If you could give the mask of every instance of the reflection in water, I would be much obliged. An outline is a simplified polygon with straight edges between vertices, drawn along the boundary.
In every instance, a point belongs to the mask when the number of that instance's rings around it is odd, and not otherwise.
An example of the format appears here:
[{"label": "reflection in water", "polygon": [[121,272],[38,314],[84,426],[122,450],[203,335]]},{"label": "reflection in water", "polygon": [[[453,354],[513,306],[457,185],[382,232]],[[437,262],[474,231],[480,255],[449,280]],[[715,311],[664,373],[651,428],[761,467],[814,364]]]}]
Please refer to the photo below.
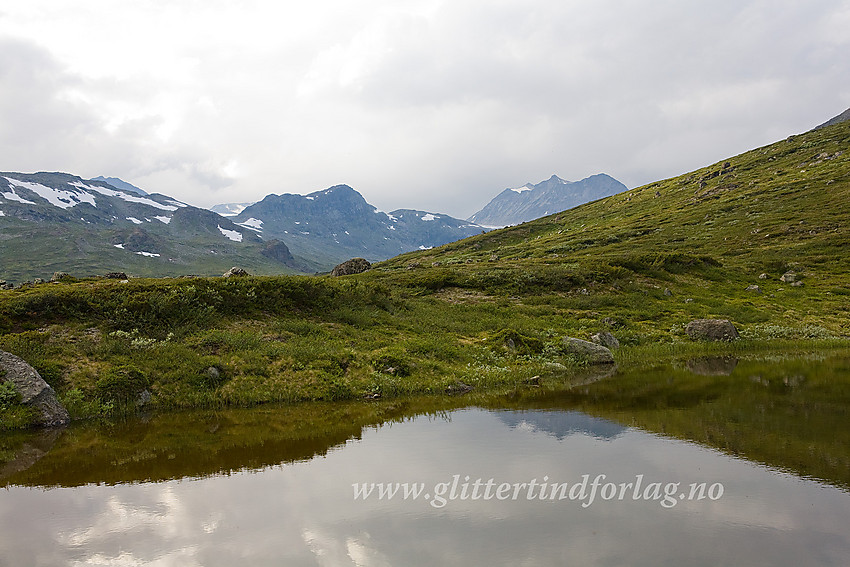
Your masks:
[{"label": "reflection in water", "polygon": [[689,370],[695,374],[705,376],[727,376],[731,375],[737,366],[739,361],[738,357],[728,356],[713,356],[707,357],[692,358],[686,361],[686,365]]},{"label": "reflection in water", "polygon": [[597,418],[575,411],[537,411],[509,412],[498,412],[499,419],[510,427],[545,432],[560,440],[575,434],[583,434],[603,440],[614,439],[627,429],[621,425],[611,421]]},{"label": "reflection in water", "polygon": [[[850,495],[846,492],[850,443],[846,431],[850,366],[846,357],[827,361],[741,361],[732,376],[699,376],[683,368],[651,368],[569,388],[523,387],[507,398],[473,397],[284,407],[161,415],[146,422],[76,426],[66,430],[42,459],[6,461],[5,491],[0,499],[0,565],[49,565],[531,565],[843,565],[850,554]],[[586,508],[571,500],[451,499],[438,509],[426,499],[353,499],[354,483],[422,483],[428,493],[455,478],[517,484],[538,481],[576,483],[602,474],[612,483],[692,483],[723,484],[721,499],[682,500],[667,509],[654,500],[599,498]],[[36,445],[32,437],[3,440],[3,455]],[[790,474],[733,457],[738,454],[797,474]],[[816,476],[832,484],[802,479],[798,474]],[[805,374],[805,382],[789,379]],[[51,441],[41,439],[43,452]]]}]

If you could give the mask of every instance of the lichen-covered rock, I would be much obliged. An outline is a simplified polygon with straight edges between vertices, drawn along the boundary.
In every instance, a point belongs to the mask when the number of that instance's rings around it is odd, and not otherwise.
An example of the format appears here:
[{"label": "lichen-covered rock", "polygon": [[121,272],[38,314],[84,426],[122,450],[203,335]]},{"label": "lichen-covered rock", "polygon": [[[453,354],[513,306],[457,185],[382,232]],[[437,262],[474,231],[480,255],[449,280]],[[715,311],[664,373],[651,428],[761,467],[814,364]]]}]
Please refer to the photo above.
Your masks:
[{"label": "lichen-covered rock", "polygon": [[371,263],[363,258],[353,258],[342,263],[333,268],[331,275],[334,276],[341,276],[361,273],[367,270],[371,267]]},{"label": "lichen-covered rock", "polygon": [[611,351],[606,347],[587,341],[571,337],[567,337],[562,340],[562,347],[566,353],[573,354],[586,361],[590,364],[612,364],[615,362]]},{"label": "lichen-covered rock", "polygon": [[58,426],[67,424],[71,419],[67,411],[56,398],[55,392],[43,379],[35,369],[19,357],[4,351],[0,351],[0,381],[12,382],[21,397],[21,403],[35,408],[38,412],[39,416],[37,424],[44,426]]},{"label": "lichen-covered rock", "polygon": [[729,320],[721,319],[701,319],[691,321],[686,325],[685,330],[686,334],[691,338],[695,340],[722,341],[730,341],[740,338],[737,330]]}]

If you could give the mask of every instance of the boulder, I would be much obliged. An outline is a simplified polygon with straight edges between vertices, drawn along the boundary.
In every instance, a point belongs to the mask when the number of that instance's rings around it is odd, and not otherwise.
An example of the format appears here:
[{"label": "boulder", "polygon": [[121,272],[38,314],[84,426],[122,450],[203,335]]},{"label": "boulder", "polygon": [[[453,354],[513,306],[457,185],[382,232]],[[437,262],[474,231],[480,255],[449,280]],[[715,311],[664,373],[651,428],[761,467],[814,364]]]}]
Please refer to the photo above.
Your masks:
[{"label": "boulder", "polygon": [[39,415],[37,425],[50,427],[64,425],[70,421],[70,417],[67,411],[56,398],[55,392],[44,380],[34,368],[20,358],[8,352],[0,351],[0,380],[13,383],[21,398],[21,403],[35,408]]},{"label": "boulder", "polygon": [[586,361],[590,364],[612,364],[615,362],[611,351],[605,347],[594,343],[571,337],[565,337],[562,341],[562,347],[566,353],[573,354]]},{"label": "boulder", "polygon": [[129,280],[128,279],[128,277],[126,273],[122,272],[108,272],[110,273],[106,273],[103,277],[109,279]]},{"label": "boulder", "polygon": [[331,273],[332,276],[338,276],[351,275],[361,273],[367,270],[371,267],[371,263],[363,258],[352,258],[334,267]]},{"label": "boulder", "polygon": [[787,283],[791,283],[796,281],[796,275],[794,272],[790,271],[784,274],[780,277],[780,281]]},{"label": "boulder", "polygon": [[620,347],[620,343],[611,333],[606,331],[602,331],[591,336],[591,342],[605,347],[609,349],[616,349]]},{"label": "boulder", "polygon": [[750,284],[746,289],[746,291],[749,291],[757,293],[762,293],[760,286],[754,284]]},{"label": "boulder", "polygon": [[730,341],[740,338],[737,330],[729,320],[721,319],[701,319],[691,321],[686,325],[685,330],[686,334],[691,338],[695,340],[722,341]]},{"label": "boulder", "polygon": [[51,277],[50,282],[59,282],[63,280],[71,277],[68,273],[57,271],[58,272],[54,272],[53,276]]},{"label": "boulder", "polygon": [[241,277],[250,276],[250,274],[245,270],[241,268],[237,267],[233,267],[224,273],[222,277],[226,278],[233,277]]}]

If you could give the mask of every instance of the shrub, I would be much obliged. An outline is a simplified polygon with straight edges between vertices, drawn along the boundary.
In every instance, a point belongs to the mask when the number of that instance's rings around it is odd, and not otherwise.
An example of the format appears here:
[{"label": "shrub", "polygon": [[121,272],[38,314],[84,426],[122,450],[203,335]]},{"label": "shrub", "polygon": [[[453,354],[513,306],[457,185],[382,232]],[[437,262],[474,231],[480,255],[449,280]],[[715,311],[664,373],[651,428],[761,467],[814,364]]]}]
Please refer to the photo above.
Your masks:
[{"label": "shrub", "polygon": [[112,369],[96,383],[97,394],[100,399],[107,402],[127,403],[136,399],[140,393],[150,386],[150,382],[146,375],[137,368],[129,365],[123,365]]}]

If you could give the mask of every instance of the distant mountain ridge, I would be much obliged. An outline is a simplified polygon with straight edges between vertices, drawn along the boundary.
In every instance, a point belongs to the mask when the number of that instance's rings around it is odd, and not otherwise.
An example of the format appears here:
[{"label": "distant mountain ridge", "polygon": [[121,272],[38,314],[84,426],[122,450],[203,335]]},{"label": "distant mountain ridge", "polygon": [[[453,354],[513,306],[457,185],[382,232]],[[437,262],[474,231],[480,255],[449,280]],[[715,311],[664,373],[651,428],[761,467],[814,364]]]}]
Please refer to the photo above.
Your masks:
[{"label": "distant mountain ridge", "polygon": [[579,205],[613,195],[627,190],[626,186],[606,174],[602,173],[574,182],[566,181],[555,175],[546,180],[536,184],[529,183],[521,187],[505,189],[495,197],[482,209],[469,217],[469,221],[485,226],[495,228],[518,224],[575,207]]},{"label": "distant mountain ridge", "polygon": [[347,185],[338,185],[306,195],[285,194],[268,195],[262,200],[247,207],[232,219],[238,225],[252,230],[266,238],[272,237],[286,242],[294,254],[313,258],[330,266],[350,257],[361,256],[371,261],[383,260],[404,252],[438,246],[483,232],[482,226],[443,214],[406,209],[401,209],[388,213],[381,211],[367,202],[362,195]]},{"label": "distant mountain ridge", "polygon": [[17,281],[49,276],[55,271],[62,271],[85,277],[119,270],[138,276],[161,276],[190,274],[219,275],[235,264],[257,272],[272,273],[314,271],[317,267],[306,259],[290,258],[279,248],[270,254],[266,249],[276,243],[265,242],[254,233],[217,214],[160,194],[141,195],[134,191],[121,189],[105,181],[84,179],[67,173],[29,173],[0,172],[0,279]]},{"label": "distant mountain ridge", "polygon": [[91,181],[102,181],[116,188],[136,193],[143,196],[148,195],[148,193],[137,187],[116,177],[111,177],[97,176],[99,177],[92,178]]},{"label": "distant mountain ridge", "polygon": [[119,270],[136,276],[217,275],[236,265],[260,275],[287,272],[310,273],[328,271],[338,263],[358,255],[374,262],[417,249],[427,249],[482,232],[481,226],[445,215],[404,209],[385,214],[368,203],[357,191],[344,184],[306,195],[269,195],[260,202],[248,205],[240,214],[226,217],[212,211],[192,206],[164,195],[120,187],[115,178],[84,179],[67,173],[10,173],[0,173],[0,279],[17,280],[49,277],[56,270],[87,276]]}]

